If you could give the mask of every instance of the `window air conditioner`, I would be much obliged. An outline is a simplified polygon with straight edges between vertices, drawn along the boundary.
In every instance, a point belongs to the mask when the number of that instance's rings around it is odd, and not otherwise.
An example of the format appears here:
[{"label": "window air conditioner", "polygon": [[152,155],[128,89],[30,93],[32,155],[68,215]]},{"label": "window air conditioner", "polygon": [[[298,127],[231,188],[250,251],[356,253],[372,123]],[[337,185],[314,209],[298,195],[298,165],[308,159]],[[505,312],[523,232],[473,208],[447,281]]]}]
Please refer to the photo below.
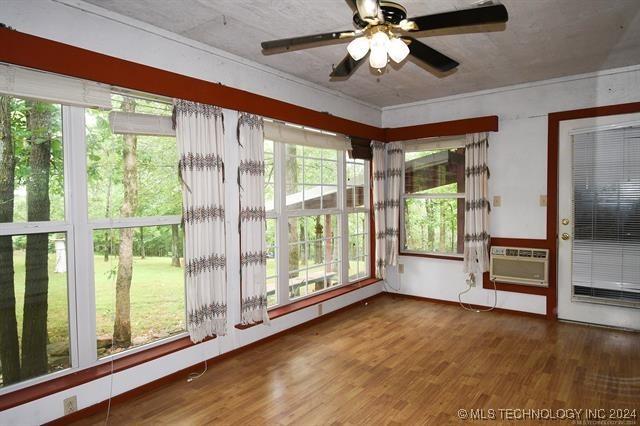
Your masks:
[{"label": "window air conditioner", "polygon": [[548,287],[548,263],[549,251],[545,249],[502,247],[491,247],[490,272],[490,276],[491,280],[498,282],[519,284],[540,287]]}]

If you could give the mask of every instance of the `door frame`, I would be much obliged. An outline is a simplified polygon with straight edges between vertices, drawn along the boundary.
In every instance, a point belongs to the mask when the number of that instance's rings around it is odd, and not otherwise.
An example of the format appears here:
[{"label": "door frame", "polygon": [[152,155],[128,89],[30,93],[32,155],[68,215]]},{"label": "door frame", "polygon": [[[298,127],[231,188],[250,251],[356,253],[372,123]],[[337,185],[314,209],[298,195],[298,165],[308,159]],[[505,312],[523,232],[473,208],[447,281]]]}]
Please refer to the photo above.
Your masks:
[{"label": "door frame", "polygon": [[558,171],[560,128],[560,122],[564,121],[604,116],[619,115],[640,112],[640,102],[628,103],[556,112],[548,114],[547,192],[546,245],[550,252],[549,277],[549,287],[547,295],[546,311],[548,319],[557,319],[558,295],[557,281],[558,239]]}]

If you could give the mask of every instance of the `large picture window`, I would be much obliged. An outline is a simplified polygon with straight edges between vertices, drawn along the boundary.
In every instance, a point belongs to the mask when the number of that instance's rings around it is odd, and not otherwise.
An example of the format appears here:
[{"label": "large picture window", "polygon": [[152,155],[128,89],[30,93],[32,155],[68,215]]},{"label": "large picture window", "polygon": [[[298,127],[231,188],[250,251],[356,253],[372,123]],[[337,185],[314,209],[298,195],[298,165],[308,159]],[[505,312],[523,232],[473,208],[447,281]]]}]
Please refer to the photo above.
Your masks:
[{"label": "large picture window", "polygon": [[114,126],[113,113],[124,113],[132,122],[138,114],[170,117],[172,112],[172,104],[122,95],[112,95],[113,108],[111,112],[92,109],[86,109],[87,175],[89,226],[92,230],[95,295],[96,337],[96,350],[100,357],[159,340],[185,331],[185,297],[182,257],[183,238],[180,224],[182,208],[181,188],[177,170],[178,154],[175,137],[139,134],[132,126]]},{"label": "large picture window", "polygon": [[421,253],[439,255],[462,256],[464,249],[465,175],[465,153],[462,147],[427,149],[405,153],[404,168],[404,187],[402,199],[401,218],[402,226],[401,243],[402,253]]},{"label": "large picture window", "polygon": [[[111,95],[102,88],[92,86],[102,109],[61,104],[0,94],[0,385],[4,388],[11,385],[24,386],[71,368],[81,368],[97,364],[104,357],[185,333],[185,296],[182,254],[183,249],[181,188],[177,170],[178,156],[175,137],[154,135],[154,128],[137,133],[117,130],[112,119],[112,113],[139,114],[171,117],[171,103],[120,94]],[[66,97],[66,91],[60,90],[50,97]]]},{"label": "large picture window", "polygon": [[267,282],[268,302],[270,307],[286,304],[295,300],[370,276],[369,259],[369,165],[366,161],[348,159],[345,150],[321,148],[316,146],[300,145],[265,139],[265,207],[267,211],[267,244],[270,255],[267,261]]}]

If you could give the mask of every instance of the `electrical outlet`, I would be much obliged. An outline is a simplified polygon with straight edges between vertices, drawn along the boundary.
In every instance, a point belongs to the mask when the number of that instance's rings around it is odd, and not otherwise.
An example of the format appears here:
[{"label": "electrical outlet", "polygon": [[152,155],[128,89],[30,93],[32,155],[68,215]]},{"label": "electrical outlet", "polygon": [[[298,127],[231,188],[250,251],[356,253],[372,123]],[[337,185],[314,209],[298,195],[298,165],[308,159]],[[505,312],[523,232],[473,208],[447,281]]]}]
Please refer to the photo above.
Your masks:
[{"label": "electrical outlet", "polygon": [[540,206],[543,207],[547,207],[547,196],[545,195],[540,195],[539,202]]},{"label": "electrical outlet", "polygon": [[493,203],[492,207],[500,207],[501,205],[501,196],[497,195],[496,194],[493,198]]},{"label": "electrical outlet", "polygon": [[318,307],[318,316],[324,315],[323,314],[323,304],[321,303],[317,305]]},{"label": "electrical outlet", "polygon": [[405,273],[404,272],[404,264],[400,263],[399,265],[398,263],[398,272],[401,274]]},{"label": "electrical outlet", "polygon": [[77,411],[77,396],[74,395],[65,399],[64,399],[63,403],[64,409],[64,415],[67,415]]}]

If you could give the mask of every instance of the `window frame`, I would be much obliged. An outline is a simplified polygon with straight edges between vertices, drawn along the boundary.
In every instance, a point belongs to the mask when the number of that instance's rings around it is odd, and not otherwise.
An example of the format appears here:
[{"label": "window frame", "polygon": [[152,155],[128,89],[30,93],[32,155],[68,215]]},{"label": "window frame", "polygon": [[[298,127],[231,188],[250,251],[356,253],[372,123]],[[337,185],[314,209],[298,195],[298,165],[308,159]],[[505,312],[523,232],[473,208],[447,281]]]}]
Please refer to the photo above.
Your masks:
[{"label": "window frame", "polygon": [[[0,236],[10,236],[43,233],[66,233],[68,326],[69,334],[69,367],[15,383],[0,387],[0,396],[92,368],[188,337],[187,331],[176,334],[99,358],[96,348],[96,312],[93,231],[129,227],[154,226],[181,224],[182,217],[178,215],[167,216],[102,219],[89,219],[89,200],[87,170],[86,111],[91,108],[61,104],[61,110],[64,186],[64,220],[32,222],[20,222],[0,223]],[[168,102],[165,98],[153,96],[153,100]],[[185,303],[185,325],[186,323],[186,302]],[[182,286],[184,290],[186,299],[186,286]],[[116,89],[112,93],[119,94]]]},{"label": "window frame", "polygon": [[[461,199],[466,200],[466,189],[464,192],[452,193],[428,194],[407,194],[405,186],[405,173],[406,155],[407,151],[405,151],[402,166],[400,200],[400,212],[399,216],[400,228],[399,255],[427,257],[463,261],[464,253],[444,253],[429,251],[417,250],[413,250],[405,248],[406,242],[406,234],[405,203],[407,199],[420,199],[424,200],[439,199]],[[460,139],[460,142],[449,146],[441,146],[438,141],[434,141],[432,147],[427,144],[421,144],[420,149],[414,150],[409,152],[418,152],[434,150],[447,150],[465,148],[464,141]],[[466,148],[465,150],[465,159],[466,157]]]},{"label": "window frame", "polygon": [[[337,150],[337,200],[336,207],[317,209],[288,209],[286,205],[286,151],[287,143],[264,138],[273,142],[274,176],[274,209],[266,212],[267,219],[276,219],[277,294],[276,303],[268,307],[269,311],[316,296],[371,277],[371,269],[370,236],[368,230],[365,237],[366,251],[366,266],[367,276],[350,281],[348,277],[348,247],[349,242],[348,223],[348,213],[363,212],[370,221],[370,161],[364,161],[364,206],[347,208],[346,191],[346,181],[347,151]],[[311,217],[320,215],[336,215],[339,228],[336,232],[339,243],[338,251],[340,259],[331,263],[340,263],[339,284],[306,295],[293,298],[289,298],[289,270],[288,266],[289,252],[289,242],[288,227],[289,219],[299,217]]]}]

